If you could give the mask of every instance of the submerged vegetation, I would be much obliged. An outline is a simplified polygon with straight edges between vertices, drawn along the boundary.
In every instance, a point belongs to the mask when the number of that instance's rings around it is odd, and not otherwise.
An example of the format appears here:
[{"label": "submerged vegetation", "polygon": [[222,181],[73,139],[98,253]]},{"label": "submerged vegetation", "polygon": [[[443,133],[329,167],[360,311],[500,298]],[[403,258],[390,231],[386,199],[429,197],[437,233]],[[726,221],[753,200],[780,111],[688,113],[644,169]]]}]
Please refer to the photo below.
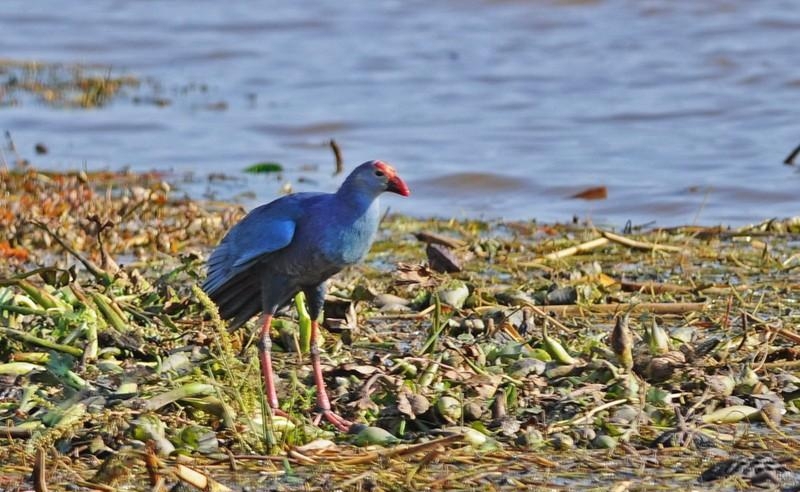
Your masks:
[{"label": "submerged vegetation", "polygon": [[198,287],[208,252],[245,212],[238,206],[174,199],[159,174],[45,173],[29,168],[0,175],[0,490],[60,489],[71,483],[94,490],[161,489],[179,481],[210,490],[254,486],[277,490],[384,490],[529,488],[666,489],[713,480],[711,487],[744,488],[748,482],[787,487],[797,483],[800,410],[800,251],[800,219],[774,220],[738,230],[697,227],[612,232],[573,224],[455,222],[387,217],[368,261],[335,277],[325,306],[324,371],[337,413],[363,424],[345,436],[313,424],[314,389],[295,310],[286,311],[273,326],[280,399],[290,419],[266,415],[251,328],[230,334]]}]

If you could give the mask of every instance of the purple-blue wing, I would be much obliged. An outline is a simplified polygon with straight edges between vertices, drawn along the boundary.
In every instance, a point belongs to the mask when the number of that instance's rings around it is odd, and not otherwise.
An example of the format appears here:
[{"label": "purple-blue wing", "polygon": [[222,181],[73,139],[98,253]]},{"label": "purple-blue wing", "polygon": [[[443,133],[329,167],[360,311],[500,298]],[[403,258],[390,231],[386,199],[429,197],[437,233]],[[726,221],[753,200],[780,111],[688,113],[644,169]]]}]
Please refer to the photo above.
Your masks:
[{"label": "purple-blue wing", "polygon": [[295,232],[297,214],[296,205],[297,200],[289,200],[285,198],[257,208],[232,228],[209,258],[207,278],[203,285],[203,289],[212,296],[230,280],[248,269],[258,261],[268,261],[269,255],[286,247],[291,243]]}]

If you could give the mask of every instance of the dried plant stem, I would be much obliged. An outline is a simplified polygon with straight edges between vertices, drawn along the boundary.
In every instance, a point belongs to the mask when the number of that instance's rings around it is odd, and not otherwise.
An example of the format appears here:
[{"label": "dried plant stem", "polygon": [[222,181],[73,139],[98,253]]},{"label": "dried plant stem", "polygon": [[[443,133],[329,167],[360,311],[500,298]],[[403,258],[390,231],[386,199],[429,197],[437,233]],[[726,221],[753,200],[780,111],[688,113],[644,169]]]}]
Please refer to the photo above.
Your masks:
[{"label": "dried plant stem", "polygon": [[600,237],[584,243],[547,254],[530,262],[522,262],[517,264],[517,266],[524,267],[533,267],[540,266],[541,263],[546,260],[554,260],[563,258],[590,251],[603,246],[610,242],[608,238]]},{"label": "dried plant stem", "polygon": [[31,223],[46,233],[60,245],[65,250],[82,263],[89,273],[102,283],[106,284],[110,282],[111,276],[100,268],[92,261],[86,258],[71,247],[59,236],[50,229],[47,225],[39,221],[31,221]]},{"label": "dried plant stem", "polygon": [[33,473],[34,490],[37,492],[47,492],[48,490],[45,473],[46,471],[46,453],[44,448],[42,446],[36,450]]},{"label": "dried plant stem", "polygon": [[620,303],[585,305],[552,305],[544,306],[544,309],[559,316],[575,316],[593,312],[596,313],[613,313],[626,311],[632,313],[648,312],[652,314],[665,315],[679,315],[706,309],[707,304],[702,302],[656,303],[646,302],[637,304]]},{"label": "dried plant stem", "polygon": [[462,434],[455,434],[443,438],[415,445],[399,446],[381,451],[376,451],[368,453],[364,455],[350,458],[339,462],[346,465],[352,465],[372,462],[377,460],[423,452],[439,446],[453,443],[463,440]]},{"label": "dried plant stem", "polygon": [[232,489],[214,480],[210,476],[181,464],[178,464],[174,470],[178,478],[187,483],[201,490],[217,492],[232,492]]},{"label": "dried plant stem", "polygon": [[594,415],[602,411],[628,402],[628,399],[617,399],[603,404],[593,408],[584,415],[568,422],[557,422],[551,425],[548,429],[548,433],[557,432],[569,428],[573,428],[585,424],[591,423]]},{"label": "dried plant stem", "polygon": [[649,250],[660,250],[676,252],[681,252],[685,248],[668,245],[664,245],[639,241],[622,236],[606,231],[600,231],[602,236],[612,241],[625,246],[636,249]]}]

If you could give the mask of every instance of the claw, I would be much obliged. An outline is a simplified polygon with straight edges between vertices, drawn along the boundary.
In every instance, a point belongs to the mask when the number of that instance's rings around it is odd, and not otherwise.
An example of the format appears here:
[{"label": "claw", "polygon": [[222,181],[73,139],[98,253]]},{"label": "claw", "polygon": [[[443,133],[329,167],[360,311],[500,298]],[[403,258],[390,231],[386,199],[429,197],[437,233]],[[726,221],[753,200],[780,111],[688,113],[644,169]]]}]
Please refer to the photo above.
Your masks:
[{"label": "claw", "polygon": [[353,425],[353,423],[347,420],[330,410],[321,410],[315,416],[313,420],[314,425],[319,425],[319,424],[323,417],[332,425],[342,432],[346,434]]}]

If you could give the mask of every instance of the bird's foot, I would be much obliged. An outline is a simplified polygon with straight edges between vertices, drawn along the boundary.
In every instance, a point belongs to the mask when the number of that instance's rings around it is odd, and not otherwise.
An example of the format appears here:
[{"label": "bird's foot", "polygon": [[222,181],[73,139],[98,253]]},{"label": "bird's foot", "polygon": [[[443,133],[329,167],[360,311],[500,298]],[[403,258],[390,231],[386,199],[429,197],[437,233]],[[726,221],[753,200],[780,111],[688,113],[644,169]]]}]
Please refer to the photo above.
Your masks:
[{"label": "bird's foot", "polygon": [[278,408],[271,408],[271,412],[273,416],[277,416],[289,419],[289,420],[293,420],[291,416],[286,412]]},{"label": "bird's foot", "polygon": [[321,410],[315,417],[313,421],[314,425],[318,425],[323,417],[331,424],[335,427],[342,432],[347,433],[349,429],[353,426],[353,423],[347,420],[328,409],[329,410]]}]

